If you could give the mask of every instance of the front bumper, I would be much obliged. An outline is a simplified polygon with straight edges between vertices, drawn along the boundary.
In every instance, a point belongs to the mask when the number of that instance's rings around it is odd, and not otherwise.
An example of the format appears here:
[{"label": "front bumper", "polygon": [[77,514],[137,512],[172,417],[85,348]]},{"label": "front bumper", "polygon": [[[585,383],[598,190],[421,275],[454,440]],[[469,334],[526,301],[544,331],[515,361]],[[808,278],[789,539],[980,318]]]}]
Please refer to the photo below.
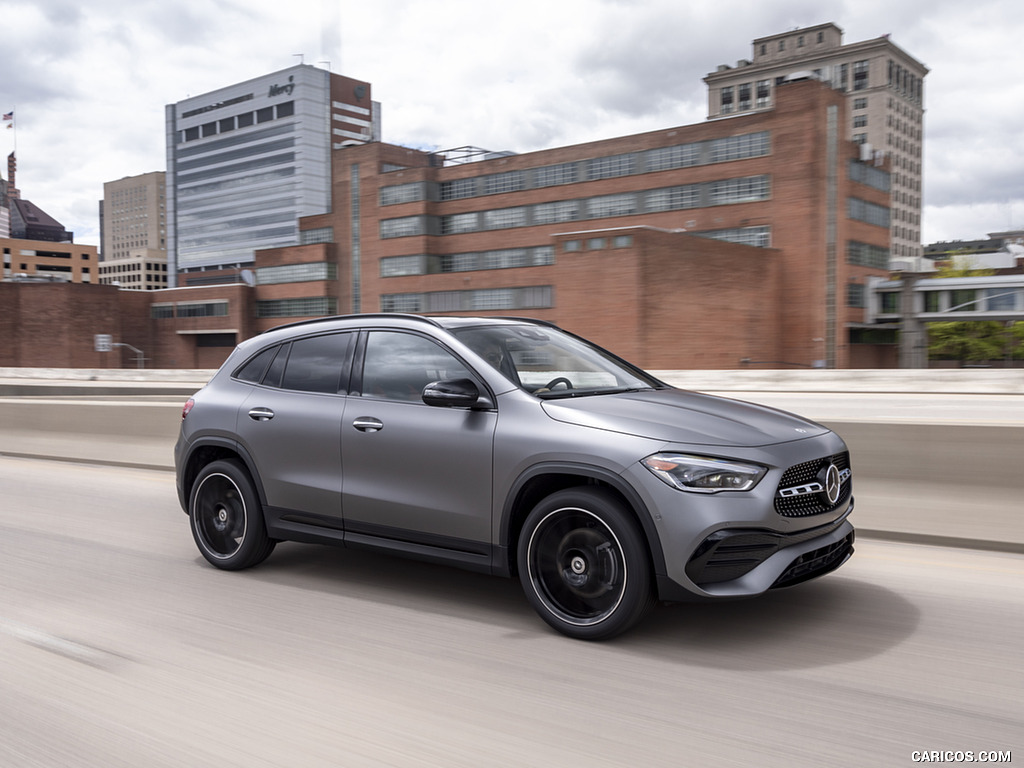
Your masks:
[{"label": "front bumper", "polygon": [[[650,482],[650,473],[642,466],[625,471],[635,488],[639,488],[657,531],[657,541],[652,540],[659,599],[669,601],[753,597],[776,587],[789,586],[827,573],[841,566],[853,552],[854,529],[849,521],[854,505],[846,445],[833,433],[802,440],[761,447],[729,449],[724,458],[752,461],[770,469],[757,487],[748,492],[690,493],[671,488],[661,481]],[[815,481],[815,473],[824,468],[843,478],[841,487],[832,491],[832,501],[823,501],[825,486]]]}]

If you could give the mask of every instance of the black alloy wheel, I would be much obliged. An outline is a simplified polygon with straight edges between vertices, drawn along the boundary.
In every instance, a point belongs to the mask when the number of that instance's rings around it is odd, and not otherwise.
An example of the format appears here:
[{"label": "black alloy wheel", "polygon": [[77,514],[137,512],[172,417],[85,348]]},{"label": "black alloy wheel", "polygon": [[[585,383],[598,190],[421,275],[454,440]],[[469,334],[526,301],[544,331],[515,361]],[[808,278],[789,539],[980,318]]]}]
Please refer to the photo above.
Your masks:
[{"label": "black alloy wheel", "polygon": [[580,639],[607,639],[628,629],[638,622],[651,604],[652,591],[649,559],[643,537],[632,515],[610,493],[590,488],[576,488],[555,493],[540,503],[527,518],[519,541],[518,560],[520,579],[529,601],[547,623],[563,634]]},{"label": "black alloy wheel", "polygon": [[260,505],[247,471],[237,460],[220,460],[207,465],[199,474],[193,487],[189,509],[192,533],[199,550],[210,563],[223,570],[237,570],[251,567],[265,560],[273,550],[276,542],[268,537]]}]

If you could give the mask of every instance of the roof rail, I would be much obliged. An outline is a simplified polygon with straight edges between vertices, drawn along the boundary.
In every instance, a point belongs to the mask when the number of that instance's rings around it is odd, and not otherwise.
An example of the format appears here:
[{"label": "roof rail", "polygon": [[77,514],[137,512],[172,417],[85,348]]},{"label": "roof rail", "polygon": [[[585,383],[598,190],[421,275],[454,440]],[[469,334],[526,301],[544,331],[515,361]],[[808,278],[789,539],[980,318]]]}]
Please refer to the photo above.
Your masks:
[{"label": "roof rail", "polygon": [[351,314],[330,316],[297,321],[275,326],[260,333],[265,333],[281,329],[298,327],[306,325],[314,325],[320,323],[343,320],[370,318],[400,318],[423,321],[436,327],[442,327],[433,318],[421,315],[402,313],[361,313],[359,314]]},{"label": "roof rail", "polygon": [[530,323],[555,328],[561,330],[565,330],[553,322],[541,319],[528,317],[516,316],[493,316],[486,319],[493,319],[514,321]]}]

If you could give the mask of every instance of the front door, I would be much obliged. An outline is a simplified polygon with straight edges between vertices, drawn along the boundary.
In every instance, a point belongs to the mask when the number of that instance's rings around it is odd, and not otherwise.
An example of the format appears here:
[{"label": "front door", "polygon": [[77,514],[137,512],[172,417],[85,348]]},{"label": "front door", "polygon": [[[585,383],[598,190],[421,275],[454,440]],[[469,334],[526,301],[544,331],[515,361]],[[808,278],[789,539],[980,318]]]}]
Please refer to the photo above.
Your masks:
[{"label": "front door", "polygon": [[361,396],[349,398],[342,427],[343,502],[346,531],[454,549],[479,550],[471,544],[491,542],[491,497],[493,439],[498,413],[490,411],[428,406],[420,399],[423,387],[434,380],[468,378],[480,381],[456,356],[431,339],[411,333],[380,330],[367,333],[361,381]]}]

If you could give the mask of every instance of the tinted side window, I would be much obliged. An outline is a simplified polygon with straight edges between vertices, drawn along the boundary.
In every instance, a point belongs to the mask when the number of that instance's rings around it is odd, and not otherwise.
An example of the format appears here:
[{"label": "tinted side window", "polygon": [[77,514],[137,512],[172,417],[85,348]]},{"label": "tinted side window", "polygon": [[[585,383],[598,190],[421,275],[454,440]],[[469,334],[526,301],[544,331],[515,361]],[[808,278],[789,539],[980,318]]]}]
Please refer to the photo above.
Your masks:
[{"label": "tinted side window", "polygon": [[259,383],[262,379],[270,363],[277,354],[279,350],[279,346],[273,346],[262,351],[246,363],[236,372],[235,377],[243,381],[254,383]]},{"label": "tinted side window", "polygon": [[281,383],[281,388],[303,391],[336,394],[342,390],[342,376],[347,364],[352,335],[347,333],[309,337],[292,342],[291,349]]},{"label": "tinted side window", "polygon": [[362,392],[364,396],[421,403],[422,389],[429,383],[440,380],[458,378],[476,378],[457,358],[432,340],[406,333],[383,331],[374,331],[368,335],[364,359]]}]

